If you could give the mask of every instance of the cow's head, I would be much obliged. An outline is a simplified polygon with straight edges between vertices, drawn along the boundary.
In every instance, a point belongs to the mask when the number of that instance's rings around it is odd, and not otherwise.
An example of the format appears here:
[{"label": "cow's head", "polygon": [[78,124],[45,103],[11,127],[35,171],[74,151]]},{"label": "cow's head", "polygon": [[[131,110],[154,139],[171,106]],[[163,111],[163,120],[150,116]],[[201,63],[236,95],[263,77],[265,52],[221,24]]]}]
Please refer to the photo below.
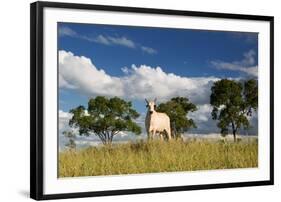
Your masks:
[{"label": "cow's head", "polygon": [[145,98],[146,103],[146,107],[147,107],[150,114],[153,114],[151,113],[155,112],[156,108],[156,99],[155,97],[154,101],[149,101],[146,99]]}]

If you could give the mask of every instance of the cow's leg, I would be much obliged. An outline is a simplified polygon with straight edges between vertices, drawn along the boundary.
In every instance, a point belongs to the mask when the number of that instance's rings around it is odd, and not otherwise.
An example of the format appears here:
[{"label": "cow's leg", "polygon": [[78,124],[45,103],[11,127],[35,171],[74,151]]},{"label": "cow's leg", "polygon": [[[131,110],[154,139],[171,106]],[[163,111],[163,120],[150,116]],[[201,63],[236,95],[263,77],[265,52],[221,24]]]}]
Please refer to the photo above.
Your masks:
[{"label": "cow's leg", "polygon": [[163,136],[163,132],[159,132],[159,136],[161,141],[165,140],[164,139]]},{"label": "cow's leg", "polygon": [[167,128],[166,131],[168,140],[171,140],[171,132],[170,128]]},{"label": "cow's leg", "polygon": [[147,131],[147,134],[148,142],[151,138],[151,133],[148,129]]},{"label": "cow's leg", "polygon": [[152,130],[152,139],[154,139],[156,134],[156,130]]}]

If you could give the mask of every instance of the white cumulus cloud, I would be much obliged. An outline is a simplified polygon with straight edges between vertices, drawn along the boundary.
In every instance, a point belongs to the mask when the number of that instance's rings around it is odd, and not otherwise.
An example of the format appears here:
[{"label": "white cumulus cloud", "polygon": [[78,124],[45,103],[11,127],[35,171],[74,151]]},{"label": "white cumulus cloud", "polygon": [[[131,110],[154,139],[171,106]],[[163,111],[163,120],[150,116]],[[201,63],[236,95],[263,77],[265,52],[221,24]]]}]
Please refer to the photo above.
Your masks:
[{"label": "white cumulus cloud", "polygon": [[161,67],[153,67],[145,65],[141,65],[139,66],[133,65],[129,68],[123,68],[124,75],[120,77],[115,77],[108,74],[103,70],[96,67],[89,58],[82,56],[76,56],[72,53],[61,50],[59,53],[59,84],[60,88],[74,89],[81,93],[92,96],[98,95],[117,96],[125,98],[143,100],[144,98],[151,99],[157,97],[159,101],[164,101],[176,96],[185,96],[189,97],[191,101],[197,104],[209,103],[210,89],[213,82],[218,80],[218,78],[212,77],[184,77],[169,73],[164,72]]},{"label": "white cumulus cloud", "polygon": [[59,125],[58,127],[60,132],[64,132],[62,131],[69,129],[68,124],[69,120],[72,118],[72,114],[71,114],[67,112],[65,112],[61,110],[59,110]]},{"label": "white cumulus cloud", "polygon": [[211,133],[219,133],[219,130],[216,125],[217,123],[216,121],[212,119],[211,114],[212,110],[212,106],[209,104],[203,104],[197,106],[198,110],[189,114],[189,118],[192,118],[196,124],[198,128],[192,129],[188,132],[191,133],[206,134]]},{"label": "white cumulus cloud", "polygon": [[59,51],[59,87],[64,88],[69,88],[78,90],[80,93],[84,93],[90,95],[96,94],[105,95],[110,95],[123,96],[123,84],[120,79],[120,78],[109,76],[105,71],[101,69],[97,69],[90,59],[83,56],[74,56],[74,54],[70,52],[63,51]]},{"label": "white cumulus cloud", "polygon": [[214,81],[219,80],[214,77],[195,77],[197,78],[179,76],[172,73],[167,73],[163,71],[161,67],[155,67],[155,68],[145,65],[135,66],[137,65],[132,65],[128,75],[122,79],[123,82],[126,87],[125,92],[133,99],[143,99],[145,98],[152,99],[156,97],[160,101],[164,101],[176,96],[186,96],[190,98],[192,102],[198,103],[202,103],[209,102],[210,87]]}]

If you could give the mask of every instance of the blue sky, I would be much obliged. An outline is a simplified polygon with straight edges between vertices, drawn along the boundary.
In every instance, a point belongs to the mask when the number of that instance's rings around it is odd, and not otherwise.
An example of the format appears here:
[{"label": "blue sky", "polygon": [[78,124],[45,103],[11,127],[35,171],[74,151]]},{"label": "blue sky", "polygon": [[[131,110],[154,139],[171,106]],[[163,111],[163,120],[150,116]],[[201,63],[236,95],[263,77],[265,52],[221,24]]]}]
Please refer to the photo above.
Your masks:
[{"label": "blue sky", "polygon": [[151,66],[161,66],[165,72],[172,72],[179,75],[190,76],[214,75],[217,76],[239,76],[237,72],[221,71],[211,68],[209,62],[213,60],[235,61],[243,59],[243,54],[252,49],[257,53],[257,34],[226,32],[179,29],[168,29],[120,26],[99,25],[77,24],[61,23],[58,28],[68,28],[74,31],[81,36],[85,36],[92,39],[100,35],[105,36],[110,36],[118,38],[125,37],[134,42],[135,46],[144,46],[152,48],[158,52],[154,54],[149,54],[136,47],[132,48],[120,45],[107,45],[100,43],[91,42],[82,38],[76,37],[70,37],[62,34],[59,38],[59,42],[58,46],[59,50],[71,51],[76,55],[82,55],[95,61],[96,66],[102,68],[114,76],[118,76],[122,74],[121,67],[128,66],[132,64],[140,65],[141,64],[147,64]]},{"label": "blue sky", "polygon": [[89,98],[99,95],[110,96],[118,96],[133,101],[134,107],[141,113],[145,113],[144,97],[150,99],[157,97],[160,101],[164,101],[174,96],[187,96],[193,102],[202,108],[191,117],[204,122],[201,129],[207,132],[213,132],[208,123],[210,107],[209,103],[210,87],[213,82],[222,78],[242,79],[247,78],[257,78],[258,62],[258,33],[227,32],[217,31],[159,28],[124,26],[84,24],[58,23],[58,32],[59,70],[59,110],[66,113],[72,108],[81,105],[86,105]]}]

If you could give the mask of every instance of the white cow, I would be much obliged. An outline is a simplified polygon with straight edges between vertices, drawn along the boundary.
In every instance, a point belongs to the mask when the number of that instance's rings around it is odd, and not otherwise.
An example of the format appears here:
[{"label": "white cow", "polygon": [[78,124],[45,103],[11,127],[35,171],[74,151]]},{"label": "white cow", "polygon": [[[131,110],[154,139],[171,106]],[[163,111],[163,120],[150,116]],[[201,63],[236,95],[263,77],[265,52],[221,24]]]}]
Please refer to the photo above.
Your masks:
[{"label": "white cow", "polygon": [[159,133],[161,139],[163,139],[163,134],[166,133],[169,141],[171,138],[170,118],[169,117],[167,114],[158,112],[155,111],[156,106],[155,101],[156,103],[156,99],[153,101],[148,102],[145,98],[146,103],[147,103],[146,107],[148,108],[145,121],[146,131],[147,131],[148,139],[153,139],[157,132],[158,133]]}]

